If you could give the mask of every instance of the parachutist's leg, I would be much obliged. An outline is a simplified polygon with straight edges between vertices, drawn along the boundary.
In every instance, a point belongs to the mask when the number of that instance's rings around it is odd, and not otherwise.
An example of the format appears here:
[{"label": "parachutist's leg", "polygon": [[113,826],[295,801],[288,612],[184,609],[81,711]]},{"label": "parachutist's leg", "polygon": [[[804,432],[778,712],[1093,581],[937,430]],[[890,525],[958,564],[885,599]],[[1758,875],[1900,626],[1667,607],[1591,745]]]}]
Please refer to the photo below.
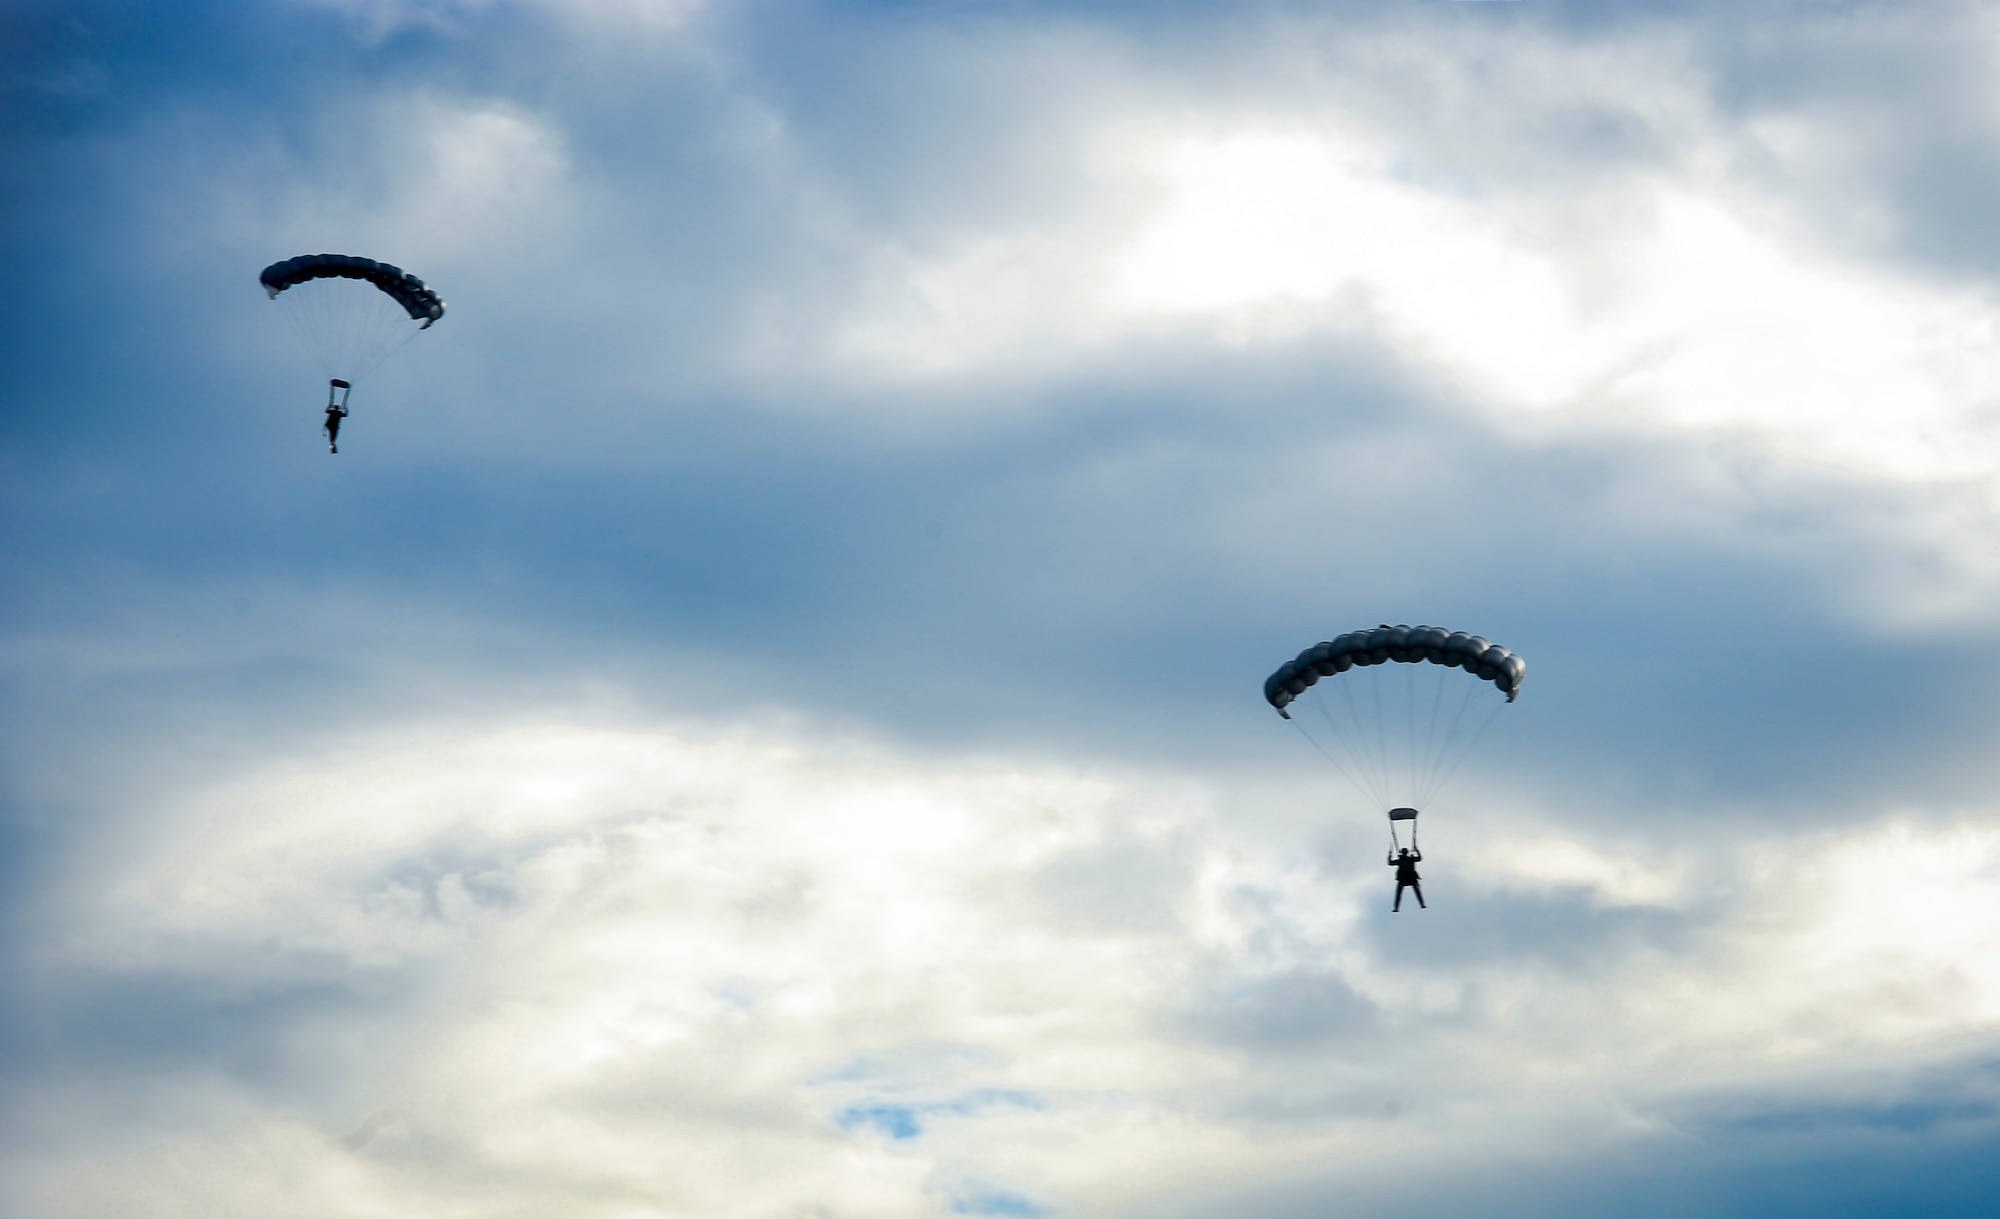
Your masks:
[{"label": "parachutist's leg", "polygon": [[1392,912],[1400,912],[1400,906],[1405,886],[1399,882],[1396,888],[1394,905],[1392,907]]},{"label": "parachutist's leg", "polygon": [[1427,905],[1424,900],[1420,883],[1414,883],[1410,886],[1414,891],[1421,909],[1427,909]]}]

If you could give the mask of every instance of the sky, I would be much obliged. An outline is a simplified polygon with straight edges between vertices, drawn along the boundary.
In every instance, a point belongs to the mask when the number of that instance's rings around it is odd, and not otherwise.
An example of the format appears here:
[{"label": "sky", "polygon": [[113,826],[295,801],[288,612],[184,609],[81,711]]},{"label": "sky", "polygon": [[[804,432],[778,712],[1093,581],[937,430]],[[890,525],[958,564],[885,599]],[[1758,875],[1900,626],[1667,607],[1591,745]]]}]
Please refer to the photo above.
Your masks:
[{"label": "sky", "polygon": [[[2000,1187],[2000,420],[2000,5],[1926,0],[1735,3],[548,0],[14,1],[0,25],[0,1216],[786,1219],[1989,1215]],[[1423,815],[1427,909],[1392,913],[1382,813],[1263,702],[1263,678],[1306,645],[1379,622],[1429,622],[1495,639],[1528,659],[1527,684]],[[357,384],[337,457],[318,433],[325,378],[255,281],[265,264],[319,251],[369,255],[421,274],[450,312]]]}]

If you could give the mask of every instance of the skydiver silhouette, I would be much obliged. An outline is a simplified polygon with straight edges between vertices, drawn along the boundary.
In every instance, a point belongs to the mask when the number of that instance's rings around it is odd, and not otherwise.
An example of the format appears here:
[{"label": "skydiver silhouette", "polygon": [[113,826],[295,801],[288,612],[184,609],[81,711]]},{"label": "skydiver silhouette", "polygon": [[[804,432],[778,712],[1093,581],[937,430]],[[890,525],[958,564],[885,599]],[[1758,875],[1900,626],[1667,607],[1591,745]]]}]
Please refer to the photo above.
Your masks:
[{"label": "skydiver silhouette", "polygon": [[328,404],[326,408],[323,429],[329,440],[330,452],[337,454],[337,438],[341,423],[348,415],[347,401],[352,385],[344,379],[332,378],[329,384]]},{"label": "skydiver silhouette", "polygon": [[337,438],[342,420],[350,413],[344,405],[336,405],[330,403],[325,412],[324,431],[328,438],[331,453],[337,454]]},{"label": "skydiver silhouette", "polygon": [[1391,912],[1400,912],[1400,905],[1405,887],[1414,890],[1421,909],[1427,909],[1422,892],[1419,875],[1415,865],[1422,860],[1421,851],[1414,851],[1410,848],[1401,848],[1387,859],[1387,865],[1397,868],[1395,901]]}]

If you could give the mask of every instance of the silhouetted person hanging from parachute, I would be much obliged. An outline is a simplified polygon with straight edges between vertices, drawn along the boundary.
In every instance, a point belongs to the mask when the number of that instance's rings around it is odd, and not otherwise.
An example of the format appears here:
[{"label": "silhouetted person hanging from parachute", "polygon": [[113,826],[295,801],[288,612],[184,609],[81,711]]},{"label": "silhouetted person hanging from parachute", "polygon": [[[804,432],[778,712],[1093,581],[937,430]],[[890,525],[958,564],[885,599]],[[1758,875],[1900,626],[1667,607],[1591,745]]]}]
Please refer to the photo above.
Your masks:
[{"label": "silhouetted person hanging from parachute", "polygon": [[[1439,627],[1380,624],[1377,628],[1349,631],[1309,647],[1271,673],[1264,683],[1264,698],[1278,714],[1298,727],[1333,766],[1379,808],[1387,805],[1391,841],[1386,864],[1396,869],[1396,892],[1391,912],[1399,912],[1405,889],[1414,890],[1421,909],[1427,909],[1417,865],[1423,858],[1416,836],[1418,812],[1452,775],[1503,708],[1517,699],[1528,667],[1521,656],[1483,637]],[[1404,847],[1397,835],[1406,826],[1411,841]],[[1312,712],[1294,719],[1293,704]]]},{"label": "silhouetted person hanging from parachute", "polygon": [[1421,852],[1406,848],[1401,848],[1387,859],[1387,865],[1397,868],[1395,901],[1391,912],[1399,912],[1404,889],[1408,888],[1414,891],[1420,907],[1427,909],[1420,883],[1421,879],[1415,865],[1422,860]]},{"label": "silhouetted person hanging from parachute", "polygon": [[[352,389],[348,382],[334,378],[330,383],[328,406],[325,409],[324,431],[328,439],[331,453],[338,454],[337,440],[342,421],[350,414],[346,402],[346,391]],[[334,392],[335,388],[341,391],[340,401],[336,404]]]},{"label": "silhouetted person hanging from parachute", "polygon": [[349,415],[347,395],[356,381],[445,314],[445,302],[422,279],[394,265],[363,257],[339,254],[311,254],[287,259],[264,268],[259,277],[262,286],[295,328],[331,382],[322,428],[335,454],[341,422]]},{"label": "silhouetted person hanging from parachute", "polygon": [[[1388,816],[1391,833],[1391,846],[1387,861],[1388,866],[1397,868],[1395,901],[1391,912],[1399,912],[1404,888],[1414,889],[1420,908],[1427,909],[1420,883],[1421,878],[1415,865],[1423,859],[1417,840],[1417,826],[1418,810],[1410,807],[1399,807],[1390,810]],[[1409,847],[1401,846],[1397,833],[1398,823],[1407,823],[1411,839]]]}]

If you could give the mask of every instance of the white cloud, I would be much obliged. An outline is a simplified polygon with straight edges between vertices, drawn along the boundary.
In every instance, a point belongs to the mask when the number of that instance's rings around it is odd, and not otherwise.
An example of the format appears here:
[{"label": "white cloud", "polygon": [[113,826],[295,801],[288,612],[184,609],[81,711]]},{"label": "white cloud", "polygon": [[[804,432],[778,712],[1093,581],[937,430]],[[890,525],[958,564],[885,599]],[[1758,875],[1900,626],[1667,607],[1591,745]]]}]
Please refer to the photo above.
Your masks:
[{"label": "white cloud", "polygon": [[1670,907],[1680,904],[1688,884],[1686,863],[1679,860],[1656,862],[1604,852],[1571,837],[1534,838],[1514,834],[1489,844],[1476,841],[1468,845],[1480,861],[1480,884],[1504,888],[1518,886],[1534,893],[1575,889],[1587,892],[1593,902],[1609,907]]},{"label": "white cloud", "polygon": [[1987,295],[1827,248],[1793,200],[1735,170],[1739,144],[1760,139],[1704,105],[1702,76],[1669,71],[1676,57],[1659,52],[1626,73],[1604,70],[1620,54],[1541,38],[1488,47],[1500,60],[1528,59],[1569,85],[1552,96],[1510,99],[1527,120],[1586,108],[1657,124],[1676,144],[1665,161],[1606,168],[1551,190],[1536,162],[1491,165],[1470,181],[1425,172],[1425,150],[1380,117],[1314,99],[1233,116],[1179,113],[1171,101],[1121,101],[1122,110],[1076,114],[1050,152],[1089,185],[1087,205],[919,246],[885,242],[872,260],[859,312],[836,320],[836,352],[890,377],[1008,375],[1076,366],[1136,341],[1166,337],[1236,350],[1277,348],[1337,336],[1371,336],[1494,411],[1566,415],[1580,425],[1752,436],[1783,459],[1888,480],[2000,479],[2000,378],[1993,358],[2000,308]]},{"label": "white cloud", "polygon": [[[177,1215],[278,1208],[306,1182],[320,1215],[515,1213],[525,1205],[576,1215],[934,1214],[955,1200],[1118,1214],[1309,1166],[1365,1176],[1383,1153],[1487,1154],[1676,1095],[1684,1077],[1711,1088],[1863,1054],[1891,1063],[1993,1031],[2000,1017],[2000,835],[1976,820],[1925,835],[1906,819],[1823,845],[1752,844],[1742,890],[1706,864],[1708,880],[1575,838],[1559,845],[1501,826],[1460,870],[1488,886],[1590,890],[1606,911],[1640,907],[1680,921],[1679,944],[1604,940],[1600,967],[1577,973],[1528,943],[1450,968],[1403,961],[1365,915],[1384,894],[1378,867],[1326,876],[1289,845],[1226,831],[1188,787],[996,759],[925,762],[861,742],[657,727],[527,723],[405,729],[339,744],[176,798],[159,810],[157,834],[75,878],[69,930],[40,965],[57,982],[178,980],[214,993],[218,1017],[257,996],[373,994],[364,1017],[336,999],[272,1009],[295,1083],[281,1092],[219,1064],[103,1079],[127,1097],[177,1096],[170,1122],[151,1101],[59,1156],[13,1166],[48,1213]],[[1432,880],[1435,909],[1395,932],[1454,937],[1476,892],[1452,894]],[[1233,1021],[1259,1007],[1320,1033],[1271,1039]],[[1344,1025],[1309,986],[1312,978],[1355,994]],[[1658,1122],[1635,1118],[1585,1141],[1639,1137]],[[43,1113],[79,1111],[56,1087],[33,1100]]]},{"label": "white cloud", "polygon": [[[1086,916],[1096,894],[1045,894],[1030,883],[1039,868],[1119,835],[1168,833],[1187,814],[1171,805],[1115,816],[1133,794],[1101,779],[992,766],[917,769],[857,746],[810,754],[780,743],[531,726],[373,751],[331,767],[285,768],[198,796],[174,815],[159,847],[102,890],[104,902],[68,946],[70,967],[184,973],[238,988],[383,970],[442,969],[453,979],[405,1029],[399,1070],[374,1082],[364,1108],[401,1114],[368,1144],[393,1159],[398,1140],[441,1141],[492,1178],[559,1181],[568,1213],[624,1213],[576,1209],[598,1188],[715,1215],[817,1205],[846,1213],[929,1214],[930,1175],[991,1182],[995,1171],[971,1171],[1012,1116],[1088,1108],[1176,1073],[1134,1021],[1159,1004],[1157,962],[1171,927],[1121,928]],[[358,1163],[328,1131],[270,1130],[249,1138],[260,1156],[278,1145],[306,1159],[300,1170],[381,1180],[416,1167]],[[252,1190],[259,1176],[213,1160],[251,1150],[206,1133],[172,1155],[206,1167],[155,1187],[175,1191]],[[980,1121],[978,1147],[942,1135],[912,1154],[857,1116],[873,1105],[913,1113],[928,1127]],[[1012,1142],[1048,1138],[1040,1118],[999,1139],[1002,1168]],[[915,1072],[897,1063],[940,1046]],[[139,1177],[176,1176],[158,1163]]]},{"label": "white cloud", "polygon": [[[979,139],[936,91],[941,137],[820,128],[713,61],[658,139],[620,141],[663,95],[616,79],[515,99],[407,89],[321,99],[300,152],[214,141],[177,204],[208,228],[198,259],[263,308],[214,233],[278,254],[346,246],[402,260],[513,330],[454,324],[508,395],[451,418],[478,378],[440,373],[436,449],[286,496],[213,500],[271,520],[119,562],[225,574],[88,580],[42,596],[85,611],[8,649],[69,737],[24,790],[78,828],[76,869],[49,882],[28,982],[61,1070],[27,1067],[11,1113],[40,1140],[1,1173],[28,1214],[870,1215],[1032,1207],[1138,1214],[1313,1166],[1356,1183],[1395,1163],[1555,1155],[1659,1135],[1708,1096],[1873,1063],[1888,1078],[1992,1043],[2000,1017],[2000,835],[1988,810],[1888,811],[1847,838],[1662,846],[1620,837],[1615,806],[1570,827],[1498,817],[1429,864],[1434,910],[1385,923],[1382,859],[1328,860],[1267,822],[1224,822],[1188,777],[1088,773],[1033,757],[942,758],[808,732],[548,719],[422,723],[317,745],[187,792],[149,752],[200,752],[203,707],[354,706],[518,704],[583,669],[674,668],[684,702],[739,707],[815,648],[813,700],[857,716],[896,700],[940,640],[1016,625],[995,702],[1072,712],[1111,633],[1226,653],[1284,613],[1299,555],[1350,554],[1327,600],[1536,595],[1612,625],[1678,621],[1677,608],[1616,603],[1711,561],[1758,607],[1794,595],[1741,559],[1820,562],[1905,619],[1952,585],[1929,562],[1983,563],[1992,503],[1934,482],[1993,483],[1991,301],[1821,244],[1778,188],[1731,173],[1732,131],[1679,60],[1607,60],[1536,34],[1497,57],[1532,120],[1576,108],[1653,122],[1658,154],[1603,162],[1550,138],[1542,160],[1495,157],[1447,180],[1403,113],[1327,96],[1335,70],[1270,53],[1311,87],[1220,101],[1201,80],[1076,90],[1033,76],[1053,186],[994,206],[958,184],[877,212],[856,203],[902,171],[841,146],[919,161]],[[1646,480],[1615,455],[1521,509],[1455,481],[1448,436],[1294,427],[1317,407],[1279,360],[1330,342],[1376,344],[1521,435],[1570,437],[1580,467],[1640,436],[1713,436],[1715,470]],[[1245,427],[1186,426],[1201,391],[1178,388],[1162,430],[1107,410],[1087,435],[982,436],[929,471],[922,443],[886,457],[861,391],[888,384],[928,411],[1026,401],[1052,414],[1163,351],[1191,351],[1277,390],[1214,395]],[[1464,49],[1405,39],[1392,62],[1445,93]],[[1577,688],[1632,692],[1598,637],[1561,658]],[[518,408],[531,458],[498,470],[475,449]],[[304,569],[289,525],[334,513],[330,567]],[[136,706],[169,709],[130,752],[92,736]],[[1810,114],[1750,133],[1806,157],[1828,134]],[[1143,712],[1156,724],[1222,722],[1184,689]],[[648,425],[617,446],[592,431],[629,396]],[[758,434],[800,402],[826,410],[814,436]],[[1435,545],[1347,525],[1391,505]],[[340,588],[427,587],[460,607],[342,595]],[[988,39],[924,44],[939,56],[1010,54],[1002,26]],[[698,397],[714,413],[663,429],[658,416]],[[543,480],[561,446],[581,478]],[[1833,513],[1850,479],[1883,484]],[[1553,536],[1516,548],[1525,520]]]},{"label": "white cloud", "polygon": [[303,250],[332,242],[388,251],[416,267],[483,263],[505,250],[510,261],[540,261],[548,246],[560,247],[575,217],[570,165],[563,137],[550,122],[506,103],[417,92],[379,97],[366,107],[332,106],[322,117],[328,139],[345,145],[346,156],[333,166],[290,166],[278,198],[283,200],[280,237]]},{"label": "white cloud", "polygon": [[1769,846],[1758,851],[1752,877],[1773,895],[1746,925],[1747,953],[1782,963],[1782,969],[1749,970],[1732,997],[1753,1014],[1742,1033],[1789,1052],[1812,1054],[1855,1045],[1878,1049],[1966,1032],[2000,1030],[2000,835],[1987,815],[1969,819],[1928,810],[1822,844]]},{"label": "white cloud", "polygon": [[1997,451],[1985,420],[2000,392],[1989,367],[2000,314],[1976,295],[1943,293],[1814,249],[1778,217],[1752,213],[1724,194],[1687,183],[1635,183],[1600,200],[1615,221],[1560,245],[1518,223],[1509,201],[1454,198],[1395,180],[1387,149],[1354,149],[1315,135],[1251,133],[1169,145],[1154,171],[1170,185],[1169,200],[1129,245],[1113,300],[1132,311],[1199,315],[1252,341],[1264,332],[1283,339],[1321,328],[1376,327],[1418,359],[1436,362],[1478,398],[1515,409],[1566,410],[1687,429],[1740,429],[1765,435],[1785,451],[1894,477],[1945,478],[1994,474]]}]

